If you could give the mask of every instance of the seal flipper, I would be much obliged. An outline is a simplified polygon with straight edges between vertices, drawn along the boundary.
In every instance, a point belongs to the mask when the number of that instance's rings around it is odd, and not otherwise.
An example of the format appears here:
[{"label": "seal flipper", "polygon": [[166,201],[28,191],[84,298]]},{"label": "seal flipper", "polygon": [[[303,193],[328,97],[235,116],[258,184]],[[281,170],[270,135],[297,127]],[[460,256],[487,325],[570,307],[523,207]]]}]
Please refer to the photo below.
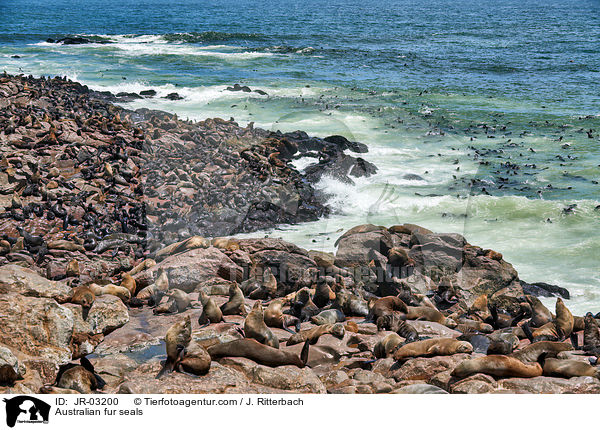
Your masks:
[{"label": "seal flipper", "polygon": [[570,340],[572,345],[575,350],[580,350],[579,341],[577,333],[572,332],[570,336]]},{"label": "seal flipper", "polygon": [[528,322],[524,324],[521,327],[524,333],[530,342],[533,343],[534,340],[533,335],[529,326],[529,324]]},{"label": "seal flipper", "polygon": [[175,367],[175,363],[173,362],[168,358],[167,359],[163,365],[163,366],[155,378],[155,379],[159,379],[166,374],[172,373]]},{"label": "seal flipper", "polygon": [[303,365],[303,367],[307,365],[309,353],[310,341],[308,340],[305,342],[300,355],[300,359]]}]

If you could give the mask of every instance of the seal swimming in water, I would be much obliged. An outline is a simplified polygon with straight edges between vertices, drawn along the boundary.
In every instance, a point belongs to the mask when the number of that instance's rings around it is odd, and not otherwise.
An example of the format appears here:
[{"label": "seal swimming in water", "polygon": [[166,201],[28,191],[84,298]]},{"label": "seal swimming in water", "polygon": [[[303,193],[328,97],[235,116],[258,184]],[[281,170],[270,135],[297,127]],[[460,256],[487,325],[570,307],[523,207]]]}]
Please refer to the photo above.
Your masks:
[{"label": "seal swimming in water", "polygon": [[262,305],[260,301],[256,301],[251,311],[247,316],[244,322],[244,333],[246,338],[252,338],[264,344],[275,348],[279,348],[279,340],[267,326],[264,320],[264,314]]},{"label": "seal swimming in water", "polygon": [[156,379],[160,378],[165,374],[167,374],[173,371],[180,356],[181,348],[187,347],[191,340],[191,321],[189,315],[178,322],[174,324],[168,329],[164,339],[166,348],[167,358],[162,368],[157,375]]},{"label": "seal swimming in water", "polygon": [[300,357],[291,352],[282,350],[265,345],[254,339],[246,338],[218,344],[209,347],[208,350],[212,360],[224,357],[244,357],[256,362],[256,363],[272,367],[292,365],[302,368],[305,366],[308,359],[309,341],[305,342]]},{"label": "seal swimming in water", "polygon": [[451,355],[459,353],[469,353],[473,352],[473,347],[469,342],[461,341],[451,338],[437,338],[418,341],[406,344],[396,350],[393,355],[393,358],[397,361],[415,357],[429,357],[439,355]]}]

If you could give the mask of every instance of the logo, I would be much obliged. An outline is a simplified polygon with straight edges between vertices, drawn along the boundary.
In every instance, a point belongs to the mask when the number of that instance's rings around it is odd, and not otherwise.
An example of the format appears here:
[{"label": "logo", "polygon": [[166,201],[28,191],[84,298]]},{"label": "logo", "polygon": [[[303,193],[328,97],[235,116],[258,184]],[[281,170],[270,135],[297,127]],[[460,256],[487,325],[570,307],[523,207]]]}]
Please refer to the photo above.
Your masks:
[{"label": "logo", "polygon": [[22,395],[24,396],[17,396],[10,399],[4,399],[6,412],[6,422],[9,428],[14,427],[16,423],[48,423],[50,411],[50,405],[39,399],[29,396]]}]

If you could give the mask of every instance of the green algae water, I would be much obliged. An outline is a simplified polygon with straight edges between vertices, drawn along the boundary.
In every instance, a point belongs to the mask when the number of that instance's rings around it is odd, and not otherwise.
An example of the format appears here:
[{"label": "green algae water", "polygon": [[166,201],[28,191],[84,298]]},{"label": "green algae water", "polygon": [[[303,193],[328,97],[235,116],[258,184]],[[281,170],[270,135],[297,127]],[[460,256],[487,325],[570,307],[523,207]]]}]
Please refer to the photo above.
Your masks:
[{"label": "green algae water", "polygon": [[[500,251],[516,268],[524,281],[555,283],[571,291],[569,306],[576,314],[600,311],[600,32],[600,1],[403,1],[375,0],[371,2],[313,0],[293,2],[189,0],[185,2],[92,0],[80,1],[3,0],[0,4],[0,67],[10,73],[68,76],[98,90],[126,93],[154,89],[157,96],[122,104],[128,108],[148,107],[177,113],[180,117],[197,120],[217,116],[274,130],[291,131],[300,129],[317,136],[337,134],[368,144],[370,151],[363,157],[379,166],[378,174],[349,184],[325,177],[318,186],[331,196],[332,217],[307,224],[288,226],[262,233],[284,237],[306,248],[330,251],[342,230],[366,222],[385,225],[409,222],[434,230],[463,233],[469,242]],[[94,43],[71,45],[50,43],[46,40],[79,35]],[[227,92],[226,88],[236,83],[267,93]],[[184,99],[172,101],[162,97],[175,91]],[[305,168],[311,161],[300,159],[296,167]]]}]

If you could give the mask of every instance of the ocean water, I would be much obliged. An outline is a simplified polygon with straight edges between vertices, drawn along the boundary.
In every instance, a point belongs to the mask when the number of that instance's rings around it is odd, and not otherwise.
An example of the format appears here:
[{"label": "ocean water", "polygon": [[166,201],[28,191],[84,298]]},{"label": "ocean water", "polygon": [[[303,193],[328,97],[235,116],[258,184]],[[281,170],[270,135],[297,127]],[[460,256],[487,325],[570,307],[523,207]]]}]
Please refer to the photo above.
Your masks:
[{"label": "ocean water", "polygon": [[[600,136],[600,4],[597,0],[407,1],[376,0],[238,1],[192,0],[183,1],[135,0],[3,0],[0,4],[0,71],[37,75],[65,75],[97,89],[116,92],[155,89],[158,97],[122,104],[128,108],[151,107],[177,113],[181,118],[234,117],[241,125],[251,122],[266,129],[288,131],[300,129],[321,137],[337,133],[369,145],[370,152],[363,157],[379,166],[379,174],[347,184],[325,177],[319,186],[331,195],[332,217],[314,222],[257,233],[283,237],[307,248],[331,251],[342,230],[366,222],[385,225],[412,222],[434,230],[463,233],[469,242],[500,251],[526,281],[555,283],[571,290],[570,308],[579,314],[600,311]],[[84,45],[49,44],[45,40],[80,34],[97,42]],[[225,91],[235,82],[265,91],[268,95]],[[185,99],[174,102],[160,97],[177,91]]]}]

